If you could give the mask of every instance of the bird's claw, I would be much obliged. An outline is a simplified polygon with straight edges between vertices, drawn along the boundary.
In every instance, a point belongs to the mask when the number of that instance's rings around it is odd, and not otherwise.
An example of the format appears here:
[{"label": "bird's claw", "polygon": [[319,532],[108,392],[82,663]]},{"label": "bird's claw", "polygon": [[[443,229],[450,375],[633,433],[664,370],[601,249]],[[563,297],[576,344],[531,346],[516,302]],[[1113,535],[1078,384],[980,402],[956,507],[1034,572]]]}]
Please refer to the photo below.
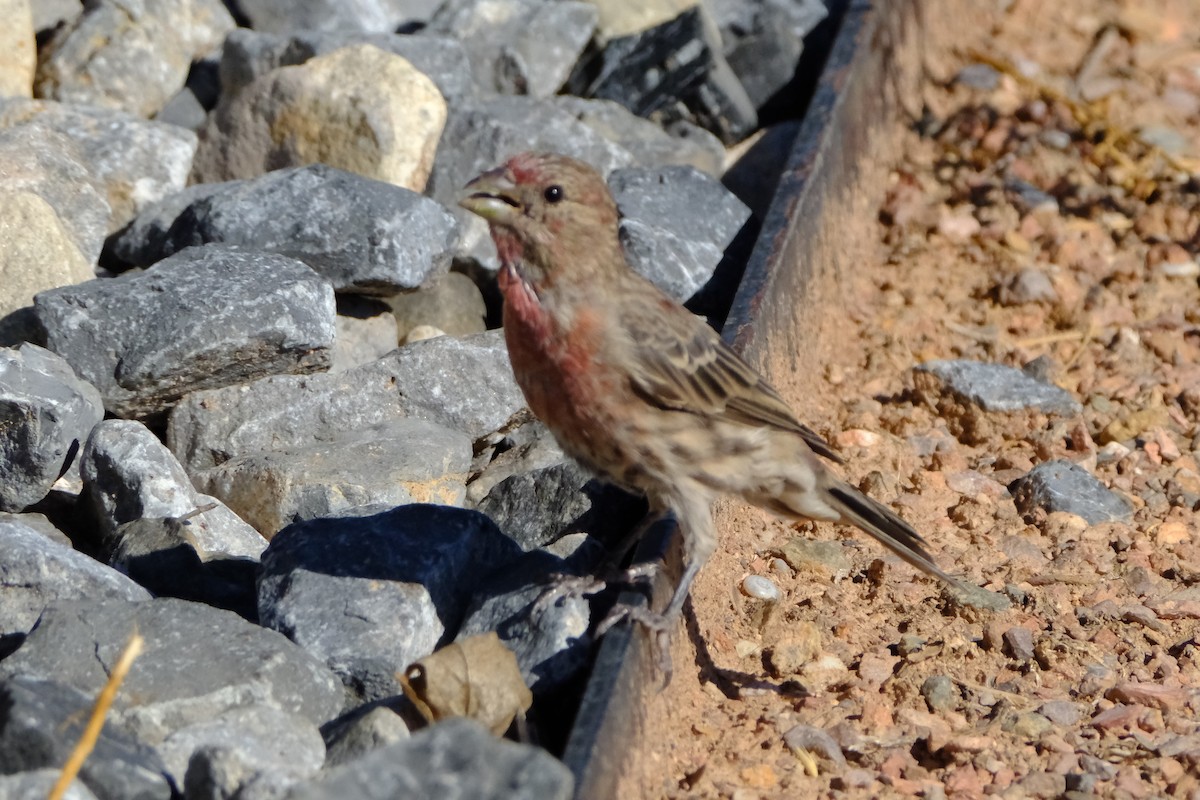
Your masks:
[{"label": "bird's claw", "polygon": [[563,600],[592,595],[600,592],[607,588],[608,581],[599,577],[588,575],[577,575],[558,573],[551,576],[548,584],[533,603],[532,611],[535,616],[541,615]]},{"label": "bird's claw", "polygon": [[594,595],[617,583],[630,586],[650,582],[661,567],[654,562],[636,564],[626,569],[601,576],[558,573],[551,576],[547,586],[535,601],[531,611],[536,615],[540,615],[564,599]]},{"label": "bird's claw", "polygon": [[670,652],[670,643],[674,620],[665,615],[656,613],[641,605],[633,605],[618,603],[597,626],[596,637],[600,637],[617,624],[625,621],[639,625],[646,630],[652,647],[655,652],[659,668],[663,675],[663,688],[669,683],[672,672],[672,664]]}]

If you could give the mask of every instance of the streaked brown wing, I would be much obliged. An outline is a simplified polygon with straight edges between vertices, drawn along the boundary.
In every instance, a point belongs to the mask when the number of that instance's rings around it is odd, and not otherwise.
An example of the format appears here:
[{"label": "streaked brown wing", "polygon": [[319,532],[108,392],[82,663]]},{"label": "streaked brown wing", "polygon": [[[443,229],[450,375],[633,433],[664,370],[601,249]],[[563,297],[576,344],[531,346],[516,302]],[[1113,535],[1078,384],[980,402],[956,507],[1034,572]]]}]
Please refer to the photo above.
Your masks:
[{"label": "streaked brown wing", "polygon": [[797,433],[814,452],[837,463],[843,461],[820,436],[796,419],[790,408],[760,376],[722,341],[717,333],[700,319],[682,309],[664,304],[654,319],[630,320],[627,315],[639,313],[636,309],[625,309],[627,329],[637,330],[643,338],[633,343],[635,356],[632,372],[634,389],[642,398],[660,407],[719,417],[751,426],[770,426]]}]

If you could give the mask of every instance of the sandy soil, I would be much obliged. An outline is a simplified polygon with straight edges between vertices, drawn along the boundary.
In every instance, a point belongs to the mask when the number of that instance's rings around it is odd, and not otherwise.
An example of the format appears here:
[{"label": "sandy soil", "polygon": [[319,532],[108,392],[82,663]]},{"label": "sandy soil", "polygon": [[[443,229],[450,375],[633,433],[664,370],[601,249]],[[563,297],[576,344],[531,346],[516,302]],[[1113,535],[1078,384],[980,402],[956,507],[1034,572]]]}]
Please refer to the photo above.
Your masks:
[{"label": "sandy soil", "polygon": [[[900,154],[871,194],[864,262],[821,287],[817,299],[832,309],[812,342],[814,372],[771,375],[806,420],[842,450],[846,477],[895,507],[924,533],[940,563],[970,580],[1009,595],[1014,607],[1001,613],[970,611],[948,600],[934,584],[850,530],[826,525],[792,527],[734,503],[722,508],[723,548],[696,581],[686,634],[675,637],[673,682],[646,702],[649,728],[622,791],[626,797],[944,797],[1200,797],[1200,535],[1194,510],[1200,498],[1200,283],[1200,181],[1179,176],[1200,173],[1200,14],[1195,2],[1017,1],[987,24],[959,24],[952,48],[927,51],[923,119],[893,132]],[[972,436],[914,393],[912,366],[937,358],[968,358],[1037,369],[1082,402],[1083,414],[1064,419],[995,420]],[[1136,506],[1131,522],[1091,525],[1067,513],[1020,515],[1005,486],[1034,465],[1056,457],[1077,461]],[[783,601],[766,607],[740,590],[746,576],[766,576],[782,590]],[[972,19],[978,4],[945,2],[931,8],[949,21]],[[949,80],[964,67],[988,61],[993,71],[973,67],[967,82]]]}]

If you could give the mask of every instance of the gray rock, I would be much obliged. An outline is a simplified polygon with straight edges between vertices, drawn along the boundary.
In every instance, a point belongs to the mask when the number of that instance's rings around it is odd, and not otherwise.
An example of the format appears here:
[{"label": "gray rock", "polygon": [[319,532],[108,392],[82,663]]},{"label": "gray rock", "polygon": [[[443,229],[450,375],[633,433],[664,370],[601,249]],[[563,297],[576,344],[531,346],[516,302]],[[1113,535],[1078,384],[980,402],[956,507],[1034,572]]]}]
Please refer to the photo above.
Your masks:
[{"label": "gray rock", "polygon": [[1056,386],[1035,380],[1020,370],[1002,365],[964,360],[940,360],[923,363],[915,368],[915,372],[928,374],[940,381],[943,390],[988,412],[1007,412],[1034,410],[1049,414],[1073,415],[1081,412],[1081,406],[1070,393]]},{"label": "gray rock", "polygon": [[934,675],[926,679],[921,686],[920,691],[930,710],[935,713],[952,710],[957,706],[959,698],[954,688],[953,680],[944,675]]},{"label": "gray rock", "polygon": [[203,746],[196,751],[191,760],[184,781],[184,795],[187,800],[279,800],[300,780],[293,774],[278,769],[256,770],[252,757],[240,750],[219,744]]},{"label": "gray rock", "polygon": [[1019,661],[1031,661],[1034,656],[1034,642],[1032,633],[1027,627],[1015,626],[1005,631],[1002,636],[1004,649],[1007,654],[1012,658]]},{"label": "gray rock", "polygon": [[34,30],[40,34],[56,27],[61,23],[70,23],[82,13],[82,0],[39,0],[31,4],[33,13]]},{"label": "gray rock", "polygon": [[[45,768],[60,770],[82,733],[94,701],[93,697],[67,685],[26,675],[14,675],[0,683],[0,756],[0,774]],[[95,748],[84,762],[78,779],[101,800],[166,800],[172,797],[171,785],[163,772],[163,765],[154,750],[133,738],[120,724],[108,719],[104,724]]]},{"label": "gray rock", "polygon": [[586,161],[604,175],[617,168],[632,165],[634,158],[628,151],[599,134],[551,101],[527,97],[498,96],[464,102],[451,109],[439,146],[427,192],[448,206],[454,207],[459,192],[466,183],[483,171],[493,168],[517,153],[530,150],[554,151]]},{"label": "gray rock", "polygon": [[33,193],[44,200],[56,213],[85,261],[94,265],[98,259],[108,228],[111,211],[104,194],[94,181],[78,146],[61,134],[28,126],[0,129],[0,189],[13,192],[24,191]]},{"label": "gray rock", "polygon": [[717,180],[691,167],[666,167],[657,169],[635,168],[617,170],[610,176],[609,183],[621,215],[619,234],[630,265],[676,299],[685,301],[709,280],[723,256],[724,251],[750,217],[750,210]]},{"label": "gray rock", "polygon": [[[121,525],[116,533],[110,564],[156,595],[191,600],[233,611],[252,621],[257,618],[255,587],[259,563],[257,553],[266,547],[266,540],[219,503],[207,502],[192,516],[139,518]],[[228,550],[250,551],[240,555],[229,554]]]},{"label": "gray rock", "polygon": [[47,291],[35,298],[36,315],[47,333],[47,347],[63,356],[85,379],[98,386],[107,410],[119,416],[147,416],[167,409],[187,392],[234,384],[269,374],[312,371],[327,367],[334,334],[335,304],[331,287],[300,262],[283,256],[222,246],[186,249],[144,272]]},{"label": "gray rock", "polygon": [[[325,761],[325,745],[320,733],[312,721],[301,715],[264,704],[251,704],[231,709],[214,718],[174,731],[156,748],[165,766],[165,771],[177,786],[184,786],[193,756],[203,750],[207,775],[242,771],[246,780],[258,773],[273,771],[285,773],[298,780],[316,775]],[[214,762],[239,758],[239,770],[225,769]],[[223,796],[231,797],[238,791],[239,785],[225,786]]]},{"label": "gray rock", "polygon": [[1074,726],[1084,715],[1079,705],[1068,700],[1052,700],[1044,703],[1036,710],[1056,725],[1063,726]]},{"label": "gray rock", "polygon": [[122,725],[138,739],[155,747],[174,731],[218,717],[231,709],[253,704],[265,704],[301,715],[317,726],[334,717],[341,709],[344,694],[336,679],[323,664],[278,633],[250,623],[229,612],[178,599],[164,598],[138,602],[114,599],[62,601],[49,605],[21,648],[0,663],[0,675],[34,674],[63,683],[92,696],[100,690],[121,650],[135,631],[145,638],[145,647],[117,695],[109,718]]},{"label": "gray rock", "polygon": [[587,665],[591,652],[592,641],[588,633],[591,618],[589,601],[584,596],[568,596],[536,613],[533,607],[548,589],[550,576],[570,571],[564,562],[546,553],[538,552],[528,554],[505,570],[504,574],[484,585],[477,594],[455,639],[461,640],[493,630],[517,658],[524,680],[531,690],[540,693],[558,688]]},{"label": "gray rock", "polygon": [[1021,179],[1012,178],[1005,181],[1005,189],[1008,196],[1020,212],[1026,214],[1041,212],[1056,214],[1059,209],[1058,201],[1051,195]]},{"label": "gray rock", "polygon": [[259,613],[262,624],[287,634],[291,639],[326,662],[358,697],[369,700],[400,694],[395,672],[427,654],[454,635],[470,597],[471,586],[490,572],[508,567],[521,551],[485,517],[477,512],[434,505],[409,505],[378,513],[311,520],[294,524],[277,534],[263,556],[263,572],[259,584]]},{"label": "gray rock", "polygon": [[643,167],[692,166],[714,177],[722,176],[725,147],[715,136],[703,129],[687,123],[671,126],[671,130],[667,131],[650,121],[636,115],[615,101],[599,99],[586,99],[568,95],[560,95],[553,98],[555,104],[598,133],[631,153],[637,165]]},{"label": "gray rock", "polygon": [[567,84],[567,91],[578,96],[615,100],[640,116],[656,116],[662,121],[688,120],[712,132],[729,145],[746,137],[758,124],[754,105],[723,55],[719,34],[701,5],[696,5],[665,22],[632,34],[609,39],[592,58],[581,61]]},{"label": "gray rock", "polygon": [[68,470],[91,430],[103,417],[103,406],[96,388],[78,378],[64,359],[36,345],[24,344],[16,349],[0,348],[0,417],[6,422],[0,429],[0,490],[0,511],[19,511],[43,499],[57,479]]},{"label": "gray rock", "polygon": [[156,114],[153,120],[182,128],[189,131],[196,132],[203,126],[206,120],[208,110],[203,105],[195,93],[190,87],[185,86],[170,98]]},{"label": "gray rock", "polygon": [[46,606],[58,600],[80,600],[92,598],[119,598],[132,601],[150,599],[150,594],[127,577],[86,555],[47,538],[32,528],[16,522],[0,521],[0,585],[3,602],[0,606],[0,639],[28,633],[34,626]]},{"label": "gray rock", "polygon": [[[265,547],[265,539],[216,499],[196,492],[183,468],[166,447],[141,423],[121,420],[107,420],[95,426],[81,457],[81,471],[84,483],[81,498],[96,518],[101,538],[109,547],[145,550],[129,541],[137,536],[138,530],[120,530],[124,524],[143,519],[173,518],[181,522],[173,538],[177,543],[191,547],[203,562],[215,557],[237,557],[256,558]],[[196,514],[210,505],[215,507]]]},{"label": "gray rock", "polygon": [[111,232],[124,225],[145,207],[185,187],[197,145],[196,134],[176,126],[145,120],[119,110],[14,98],[0,102],[0,128],[28,127],[39,134],[50,132],[59,133],[74,142],[92,178],[103,192],[111,210],[106,231]]},{"label": "gray rock", "polygon": [[265,451],[335,441],[355,433],[380,429],[397,420],[412,416],[465,432],[474,439],[496,430],[525,404],[512,376],[501,331],[466,337],[440,337],[402,346],[378,361],[342,373],[305,377],[279,376],[228,389],[192,393],[175,407],[168,424],[168,443],[191,472],[211,468],[233,457]]},{"label": "gray rock", "polygon": [[1036,268],[1025,268],[1007,278],[998,288],[997,298],[1002,306],[1012,306],[1035,302],[1040,302],[1052,304],[1057,302],[1059,297],[1054,285],[1044,271]]},{"label": "gray rock", "polygon": [[335,31],[390,32],[407,23],[417,23],[427,21],[440,4],[442,0],[355,0],[348,2],[341,0],[239,0],[238,5],[253,29],[275,33],[285,33],[296,30]]},{"label": "gray rock", "polygon": [[348,713],[345,718],[330,724],[326,737],[326,767],[335,767],[355,761],[365,755],[382,747],[406,740],[410,737],[409,729],[402,716],[383,702],[377,702],[363,706]]},{"label": "gray rock", "polygon": [[[56,766],[20,772],[7,775],[0,775],[0,800],[45,800],[50,794],[61,774],[61,768]],[[63,795],[63,800],[97,800],[96,795],[77,777],[69,786]]]},{"label": "gray rock", "polygon": [[342,438],[332,443],[318,443],[303,447],[281,449],[233,458],[214,468],[196,473],[196,486],[227,504],[268,539],[291,522],[325,516],[349,508],[377,503],[392,506],[418,502],[462,506],[465,494],[465,483],[472,456],[472,438],[463,433],[420,419],[397,419],[379,430]]},{"label": "gray rock", "polygon": [[410,740],[382,748],[348,765],[332,770],[316,782],[294,788],[287,800],[342,800],[349,797],[371,800],[404,797],[413,800],[444,800],[448,798],[471,798],[475,800],[566,800],[573,795],[574,781],[567,767],[540,747],[497,739],[477,723],[464,719],[451,719],[436,724],[414,735]]},{"label": "gray rock", "polygon": [[41,51],[34,93],[43,98],[126,110],[139,117],[149,117],[161,109],[170,96],[184,85],[191,63],[215,48],[236,24],[220,0],[97,0],[87,3],[83,14],[58,31]]},{"label": "gray rock", "polygon": [[488,516],[526,551],[538,548],[555,540],[568,530],[587,527],[586,518],[594,506],[593,497],[585,488],[594,476],[565,455],[544,427],[538,423],[529,441],[516,444],[495,457],[479,473],[469,486],[467,497],[470,505]]},{"label": "gray rock", "polygon": [[485,330],[487,308],[483,296],[478,287],[469,277],[457,272],[449,272],[434,277],[415,290],[396,295],[388,299],[396,324],[397,334],[402,340],[412,329],[422,325],[431,326],[453,336],[481,333]]},{"label": "gray rock", "polygon": [[1008,485],[1016,506],[1022,513],[1028,514],[1036,508],[1044,509],[1048,513],[1060,511],[1076,514],[1092,524],[1108,521],[1131,519],[1133,509],[1127,501],[1107,488],[1094,476],[1082,467],[1065,460],[1056,460],[1040,464],[1027,474]]},{"label": "gray rock", "polygon": [[0,524],[6,523],[15,524],[29,529],[54,543],[73,549],[73,545],[69,537],[61,531],[44,515],[40,513],[18,513],[0,512]]},{"label": "gray rock", "polygon": [[594,4],[573,0],[448,0],[436,14],[431,26],[433,30],[451,35],[463,43],[469,55],[475,83],[486,90],[509,94],[549,97],[557,93],[571,73],[596,28],[598,12]]},{"label": "gray rock", "polygon": [[1001,79],[1001,73],[990,65],[976,62],[965,66],[959,70],[954,79],[956,83],[981,91],[992,91],[996,89]]},{"label": "gray rock", "polygon": [[[432,272],[446,266],[458,230],[453,216],[437,203],[407,189],[320,164],[276,170],[255,179],[225,183],[201,194],[180,212],[162,240],[158,252],[139,242],[120,243],[133,229],[120,235],[113,250],[139,255],[135,265],[144,266],[190,246],[221,243],[281,254],[303,261],[338,290],[387,294],[419,286]],[[156,220],[162,216],[161,206],[152,212]]]},{"label": "gray rock", "polygon": [[[797,3],[781,0],[706,0],[705,6],[712,12],[724,45],[724,56],[741,83],[754,107],[760,108],[791,81],[796,72],[802,49],[802,37],[809,30],[798,30],[795,24]],[[813,26],[823,18],[823,14],[800,23]]]},{"label": "gray rock", "polygon": [[121,230],[105,242],[104,254],[110,261],[114,260],[122,266],[149,266],[163,258],[168,251],[169,243],[168,236],[177,218],[190,206],[239,182],[231,181],[221,183],[195,184],[165,197],[157,202],[148,205]]},{"label": "gray rock", "polygon": [[462,43],[453,38],[430,35],[371,34],[351,31],[334,31],[296,30],[284,33],[275,33],[239,28],[230,34],[225,41],[220,67],[222,91],[234,93],[275,68],[303,63],[309,59],[354,44],[369,44],[404,58],[433,81],[446,100],[453,102],[476,95],[467,54]]}]

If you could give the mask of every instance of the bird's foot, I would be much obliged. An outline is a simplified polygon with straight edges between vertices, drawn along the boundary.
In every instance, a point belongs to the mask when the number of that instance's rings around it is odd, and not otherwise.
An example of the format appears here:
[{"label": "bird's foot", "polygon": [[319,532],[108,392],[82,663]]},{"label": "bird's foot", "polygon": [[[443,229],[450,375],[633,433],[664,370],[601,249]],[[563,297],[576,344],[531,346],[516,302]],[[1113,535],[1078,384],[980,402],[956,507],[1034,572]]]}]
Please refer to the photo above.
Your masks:
[{"label": "bird's foot", "polygon": [[650,581],[660,568],[656,562],[646,564],[636,564],[627,569],[618,571],[608,570],[604,575],[576,575],[561,573],[552,575],[547,586],[535,601],[532,610],[535,615],[543,613],[563,600],[597,594],[614,584],[625,584],[630,586]]},{"label": "bird's foot", "polygon": [[646,631],[655,654],[658,666],[663,676],[662,688],[669,684],[672,673],[672,663],[670,651],[671,635],[677,621],[677,615],[659,614],[642,605],[633,605],[618,603],[598,625],[596,633],[597,638],[603,635],[614,626],[625,621],[639,625]]}]

